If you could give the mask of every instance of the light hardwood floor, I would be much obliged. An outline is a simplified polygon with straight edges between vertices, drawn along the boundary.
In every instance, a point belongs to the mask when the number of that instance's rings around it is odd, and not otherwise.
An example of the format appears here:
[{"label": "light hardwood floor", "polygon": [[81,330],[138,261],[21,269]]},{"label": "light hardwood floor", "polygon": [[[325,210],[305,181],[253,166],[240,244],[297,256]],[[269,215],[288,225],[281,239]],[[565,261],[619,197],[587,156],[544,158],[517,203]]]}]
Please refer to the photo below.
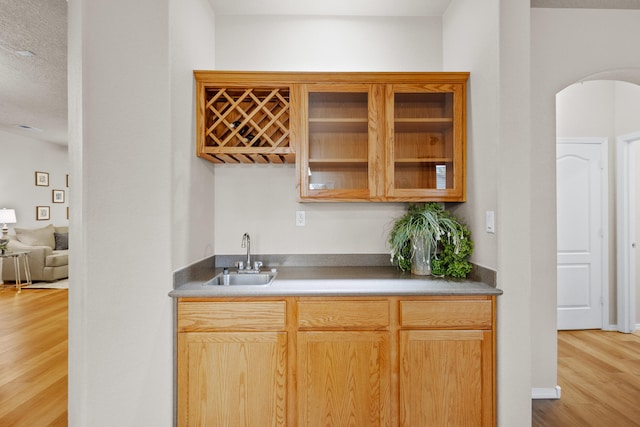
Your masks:
[{"label": "light hardwood floor", "polygon": [[[67,426],[67,392],[68,290],[25,289],[19,296],[13,288],[0,288],[0,427],[19,427]],[[559,335],[559,384],[562,388],[562,398],[558,400],[533,400],[533,427],[640,426],[640,331],[633,334],[598,331],[561,331]]]},{"label": "light hardwood floor", "polygon": [[22,427],[67,426],[67,397],[68,289],[23,289],[21,294],[17,294],[15,288],[1,287],[0,292],[0,427]]},{"label": "light hardwood floor", "polygon": [[593,330],[595,331],[559,331],[558,336],[558,382],[562,389],[560,400],[533,400],[533,427],[598,427],[602,426],[621,427],[640,426],[640,331],[633,334]]}]

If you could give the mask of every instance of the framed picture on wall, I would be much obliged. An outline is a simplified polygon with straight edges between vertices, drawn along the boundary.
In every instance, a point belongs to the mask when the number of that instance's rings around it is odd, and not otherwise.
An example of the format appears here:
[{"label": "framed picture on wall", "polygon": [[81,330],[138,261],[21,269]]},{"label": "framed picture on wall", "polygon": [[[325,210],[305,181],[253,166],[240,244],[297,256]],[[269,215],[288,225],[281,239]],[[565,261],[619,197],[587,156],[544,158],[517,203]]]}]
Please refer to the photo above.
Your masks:
[{"label": "framed picture on wall", "polygon": [[38,186],[49,186],[49,174],[46,172],[40,172],[36,171],[35,174],[35,185]]},{"label": "framed picture on wall", "polygon": [[63,190],[52,190],[52,202],[55,203],[64,203],[65,199],[65,191]]},{"label": "framed picture on wall", "polygon": [[49,220],[50,218],[50,207],[48,206],[36,206],[36,220]]}]

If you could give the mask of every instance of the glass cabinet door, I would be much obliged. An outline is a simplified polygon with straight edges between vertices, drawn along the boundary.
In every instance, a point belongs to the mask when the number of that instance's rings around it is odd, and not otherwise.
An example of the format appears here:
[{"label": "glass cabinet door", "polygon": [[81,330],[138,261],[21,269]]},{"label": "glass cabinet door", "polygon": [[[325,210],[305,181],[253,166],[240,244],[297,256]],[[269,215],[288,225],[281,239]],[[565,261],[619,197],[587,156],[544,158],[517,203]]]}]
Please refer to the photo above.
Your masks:
[{"label": "glass cabinet door", "polygon": [[388,140],[387,147],[387,196],[394,198],[422,197],[424,201],[429,199],[461,201],[464,194],[464,146],[463,91],[461,85],[447,84],[417,86],[405,85],[394,85],[387,87],[387,100],[394,100],[386,107],[392,109],[386,114],[390,124],[387,135]]},{"label": "glass cabinet door", "polygon": [[370,165],[371,156],[377,152],[375,127],[370,121],[370,113],[378,109],[373,103],[370,85],[307,85],[306,89],[307,116],[304,148],[300,154],[306,163],[306,172],[301,170],[302,196],[348,200],[371,199],[372,175]]}]

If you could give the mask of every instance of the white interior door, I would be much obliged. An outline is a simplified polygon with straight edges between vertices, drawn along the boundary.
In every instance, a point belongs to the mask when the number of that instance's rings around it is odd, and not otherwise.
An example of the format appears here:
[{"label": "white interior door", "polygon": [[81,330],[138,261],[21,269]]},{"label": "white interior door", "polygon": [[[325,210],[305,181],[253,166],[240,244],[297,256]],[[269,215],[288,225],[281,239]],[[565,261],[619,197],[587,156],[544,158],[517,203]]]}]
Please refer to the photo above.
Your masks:
[{"label": "white interior door", "polygon": [[558,140],[557,149],[557,297],[558,311],[558,329],[599,329],[603,327],[604,279],[605,268],[604,264],[605,202],[605,191],[606,139],[569,139],[563,138]]}]

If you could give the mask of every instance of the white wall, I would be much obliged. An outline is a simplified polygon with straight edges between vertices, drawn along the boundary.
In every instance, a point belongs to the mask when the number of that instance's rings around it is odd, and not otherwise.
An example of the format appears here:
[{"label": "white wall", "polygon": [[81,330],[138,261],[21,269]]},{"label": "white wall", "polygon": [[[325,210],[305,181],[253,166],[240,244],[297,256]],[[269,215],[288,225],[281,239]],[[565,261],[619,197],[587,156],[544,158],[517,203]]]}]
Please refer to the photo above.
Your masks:
[{"label": "white wall", "polygon": [[[296,203],[296,178],[294,165],[258,165],[252,166],[226,165],[216,167],[215,193],[216,254],[241,254],[246,250],[241,248],[241,239],[244,232],[250,232],[252,252],[256,254],[311,254],[386,253],[388,233],[395,219],[406,212],[406,206],[402,204],[380,203]],[[306,212],[306,227],[295,226],[295,213],[298,209]]]},{"label": "white wall", "polygon": [[69,426],[171,426],[173,418],[173,301],[166,295],[172,288],[171,241],[172,207],[172,104],[169,29],[169,1],[143,0],[132,2],[121,0],[106,2],[80,0],[69,3],[69,104],[71,173],[77,193],[71,206],[70,235],[73,256],[70,263],[69,320]]},{"label": "white wall", "polygon": [[530,192],[533,184],[534,170],[531,165],[531,152],[530,87],[530,2],[525,0],[512,1],[500,1],[499,22],[498,96],[498,145],[496,162],[497,168],[497,235],[498,285],[504,292],[498,303],[498,355],[498,417],[500,425],[509,426],[529,425],[531,421],[531,403],[529,398],[531,391],[531,356],[532,342],[528,333],[532,329],[531,308],[531,291],[535,282],[533,278],[535,253],[532,248],[533,231],[528,231],[533,219]]},{"label": "white wall", "polygon": [[[441,18],[319,17],[247,16],[216,16],[216,68],[224,70],[317,71],[442,71],[442,31]],[[253,253],[384,253],[388,251],[386,240],[393,220],[405,212],[406,204],[358,203],[296,203],[295,165],[229,165],[215,167],[215,254],[242,254],[241,239],[244,232],[251,233]],[[298,209],[306,211],[306,227],[295,227],[295,213]]]},{"label": "white wall", "polygon": [[533,387],[551,389],[557,384],[556,268],[555,145],[556,132],[555,119],[555,95],[566,87],[590,75],[608,70],[632,70],[640,68],[640,57],[629,52],[629,40],[640,39],[640,11],[631,10],[543,9],[535,8],[531,10],[532,47],[531,78],[531,113],[532,141],[531,162],[534,179],[531,191],[531,214],[539,226],[532,233],[533,274],[532,279],[532,309]]},{"label": "white wall", "polygon": [[166,230],[167,236],[171,238],[172,260],[172,268],[177,269],[214,254],[214,203],[215,191],[213,191],[214,165],[195,156],[195,88],[193,69],[215,69],[214,45],[215,41],[214,25],[215,17],[208,0],[170,1],[171,68],[172,88],[171,94],[172,120],[171,132],[172,142],[172,179],[171,183],[172,207],[172,222],[170,230]]},{"label": "white wall", "polygon": [[614,134],[615,102],[614,81],[599,81],[587,81],[571,85],[559,92],[556,97],[556,133],[558,137],[604,137],[611,138]]},{"label": "white wall", "polygon": [[[474,261],[498,270],[498,285],[505,293],[498,298],[497,375],[498,399],[498,423],[505,426],[528,425],[531,421],[531,373],[529,369],[531,356],[530,325],[530,248],[528,228],[529,222],[529,88],[527,84],[529,72],[529,1],[491,1],[455,0],[445,14],[444,29],[444,66],[448,69],[465,69],[470,70],[467,167],[468,202],[457,207],[455,212],[468,219],[476,246],[474,253]],[[496,234],[485,233],[485,214],[487,210],[496,211]]]},{"label": "white wall", "polygon": [[[15,208],[17,223],[13,224],[8,224],[9,234],[14,234],[13,228],[39,228],[51,224],[58,226],[68,225],[67,214],[67,206],[69,205],[70,189],[66,187],[66,176],[69,172],[69,167],[67,147],[9,133],[0,131],[0,208]],[[49,187],[35,185],[35,171],[45,172],[49,173]],[[46,221],[36,219],[36,206],[50,206],[50,220]],[[52,193],[53,189],[65,191],[65,203],[52,203]]]},{"label": "white wall", "polygon": [[498,1],[481,2],[457,0],[452,3],[445,14],[443,27],[444,69],[451,71],[469,71],[467,111],[467,202],[454,208],[455,213],[464,219],[473,233],[474,247],[473,262],[495,270],[497,266],[497,235],[484,232],[485,212],[489,210],[495,211],[497,207],[497,188],[499,132],[498,113],[499,76],[497,71],[499,51]]},{"label": "white wall", "polygon": [[[529,277],[528,208],[528,153],[529,145],[527,100],[529,87],[521,83],[528,74],[528,33],[529,5],[526,1],[512,2],[501,11],[499,1],[455,0],[446,12],[444,23],[444,65],[446,69],[470,71],[467,138],[467,172],[468,202],[455,207],[455,212],[466,219],[471,228],[475,245],[473,258],[476,263],[498,270],[498,287],[505,292],[498,299],[498,352],[497,356],[498,424],[507,426],[526,425],[531,423],[531,374],[529,370],[531,351],[529,309],[530,281]],[[485,231],[485,211],[496,211],[496,234],[490,234]],[[509,18],[503,19],[501,13]]]},{"label": "white wall", "polygon": [[221,16],[216,17],[216,67],[221,70],[295,71],[442,71],[442,44],[441,17],[342,17],[278,16]]}]

